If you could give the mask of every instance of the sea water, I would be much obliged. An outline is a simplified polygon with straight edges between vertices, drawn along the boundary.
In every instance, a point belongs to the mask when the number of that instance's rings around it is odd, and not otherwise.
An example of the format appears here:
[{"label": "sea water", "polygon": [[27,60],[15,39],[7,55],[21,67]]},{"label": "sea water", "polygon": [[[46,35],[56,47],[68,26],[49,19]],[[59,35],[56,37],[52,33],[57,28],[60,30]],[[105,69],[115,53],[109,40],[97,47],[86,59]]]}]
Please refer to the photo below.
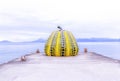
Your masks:
[{"label": "sea water", "polygon": [[[18,58],[21,56],[28,54],[35,53],[38,48],[42,54],[43,52],[44,54],[44,49],[45,43],[3,43],[1,44],[0,45],[0,64],[7,62],[13,59]],[[110,57],[116,59],[120,59],[120,42],[80,42],[82,43],[78,43],[79,48],[79,52],[83,52],[85,47],[86,48],[87,48],[89,52],[95,52],[102,55]]]}]

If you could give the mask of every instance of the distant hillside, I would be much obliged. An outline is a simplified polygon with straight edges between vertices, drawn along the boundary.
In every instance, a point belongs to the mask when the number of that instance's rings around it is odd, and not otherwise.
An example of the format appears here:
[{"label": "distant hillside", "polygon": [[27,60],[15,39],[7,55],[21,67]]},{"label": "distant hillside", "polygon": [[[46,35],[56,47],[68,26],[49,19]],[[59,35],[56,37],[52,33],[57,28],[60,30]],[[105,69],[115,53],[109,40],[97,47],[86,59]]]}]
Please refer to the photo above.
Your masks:
[{"label": "distant hillside", "polygon": [[39,40],[30,41],[33,42],[41,42],[42,43],[47,41],[44,39],[37,39]]},{"label": "distant hillside", "polygon": [[[120,42],[120,39],[116,39],[108,38],[79,38],[75,40],[78,42]],[[38,42],[43,43],[44,43],[48,40],[44,39],[37,39],[37,40],[25,42],[18,42],[19,43],[40,43]],[[4,41],[0,41],[0,43],[17,43],[17,42],[13,42],[5,40]]]},{"label": "distant hillside", "polygon": [[[108,38],[79,38],[75,40],[78,42],[120,42],[120,39],[116,39]],[[46,42],[46,40],[44,39],[40,39],[36,40],[31,42]]]},{"label": "distant hillside", "polygon": [[3,40],[5,41],[0,41],[0,43],[11,43],[11,41]]},{"label": "distant hillside", "polygon": [[120,42],[120,39],[116,39],[108,38],[80,38],[75,40],[77,40],[77,42]]}]

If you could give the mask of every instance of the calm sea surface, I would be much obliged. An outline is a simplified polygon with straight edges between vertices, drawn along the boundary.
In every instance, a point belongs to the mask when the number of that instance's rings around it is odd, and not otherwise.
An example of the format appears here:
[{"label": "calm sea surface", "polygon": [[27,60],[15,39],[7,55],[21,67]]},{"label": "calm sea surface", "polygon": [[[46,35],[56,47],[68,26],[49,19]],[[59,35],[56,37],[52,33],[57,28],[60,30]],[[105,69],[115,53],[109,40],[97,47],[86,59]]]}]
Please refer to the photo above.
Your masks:
[{"label": "calm sea surface", "polygon": [[[10,44],[0,44],[0,64],[3,63],[7,62],[15,58],[17,58],[23,55],[24,55],[28,54],[33,53],[38,49],[42,52],[44,52],[44,45],[46,44],[42,43],[12,43]],[[83,52],[84,48],[88,48],[88,51],[91,52],[95,52],[103,55],[106,56],[117,59],[120,59],[120,42],[80,42],[82,43],[78,43],[79,47],[80,50],[78,51]]]}]

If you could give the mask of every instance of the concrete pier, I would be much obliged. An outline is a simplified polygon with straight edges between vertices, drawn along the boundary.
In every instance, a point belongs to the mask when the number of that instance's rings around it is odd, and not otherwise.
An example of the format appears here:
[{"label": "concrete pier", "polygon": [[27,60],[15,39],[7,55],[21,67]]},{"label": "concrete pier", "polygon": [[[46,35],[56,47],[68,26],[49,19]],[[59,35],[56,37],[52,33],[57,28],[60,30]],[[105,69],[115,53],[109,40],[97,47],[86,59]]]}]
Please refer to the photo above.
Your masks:
[{"label": "concrete pier", "polygon": [[42,81],[120,81],[119,74],[120,76],[120,64],[119,60],[118,60],[103,56],[102,55],[91,52],[87,52],[87,54],[85,53],[79,53],[77,56],[61,57],[46,56],[41,54],[35,53],[36,54],[26,55],[25,57],[26,61],[21,61],[21,58],[19,58],[15,59],[10,62],[7,63],[0,66],[0,81],[39,81],[37,80]]}]

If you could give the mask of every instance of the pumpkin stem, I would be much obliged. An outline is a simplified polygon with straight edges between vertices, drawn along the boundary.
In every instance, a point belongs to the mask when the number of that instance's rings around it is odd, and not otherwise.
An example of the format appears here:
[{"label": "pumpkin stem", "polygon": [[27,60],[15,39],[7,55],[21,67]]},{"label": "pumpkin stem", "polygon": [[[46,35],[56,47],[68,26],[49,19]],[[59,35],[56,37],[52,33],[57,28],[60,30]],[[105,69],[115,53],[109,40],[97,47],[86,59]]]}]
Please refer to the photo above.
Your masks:
[{"label": "pumpkin stem", "polygon": [[62,29],[63,31],[62,27],[58,26],[57,28],[61,31]]}]

